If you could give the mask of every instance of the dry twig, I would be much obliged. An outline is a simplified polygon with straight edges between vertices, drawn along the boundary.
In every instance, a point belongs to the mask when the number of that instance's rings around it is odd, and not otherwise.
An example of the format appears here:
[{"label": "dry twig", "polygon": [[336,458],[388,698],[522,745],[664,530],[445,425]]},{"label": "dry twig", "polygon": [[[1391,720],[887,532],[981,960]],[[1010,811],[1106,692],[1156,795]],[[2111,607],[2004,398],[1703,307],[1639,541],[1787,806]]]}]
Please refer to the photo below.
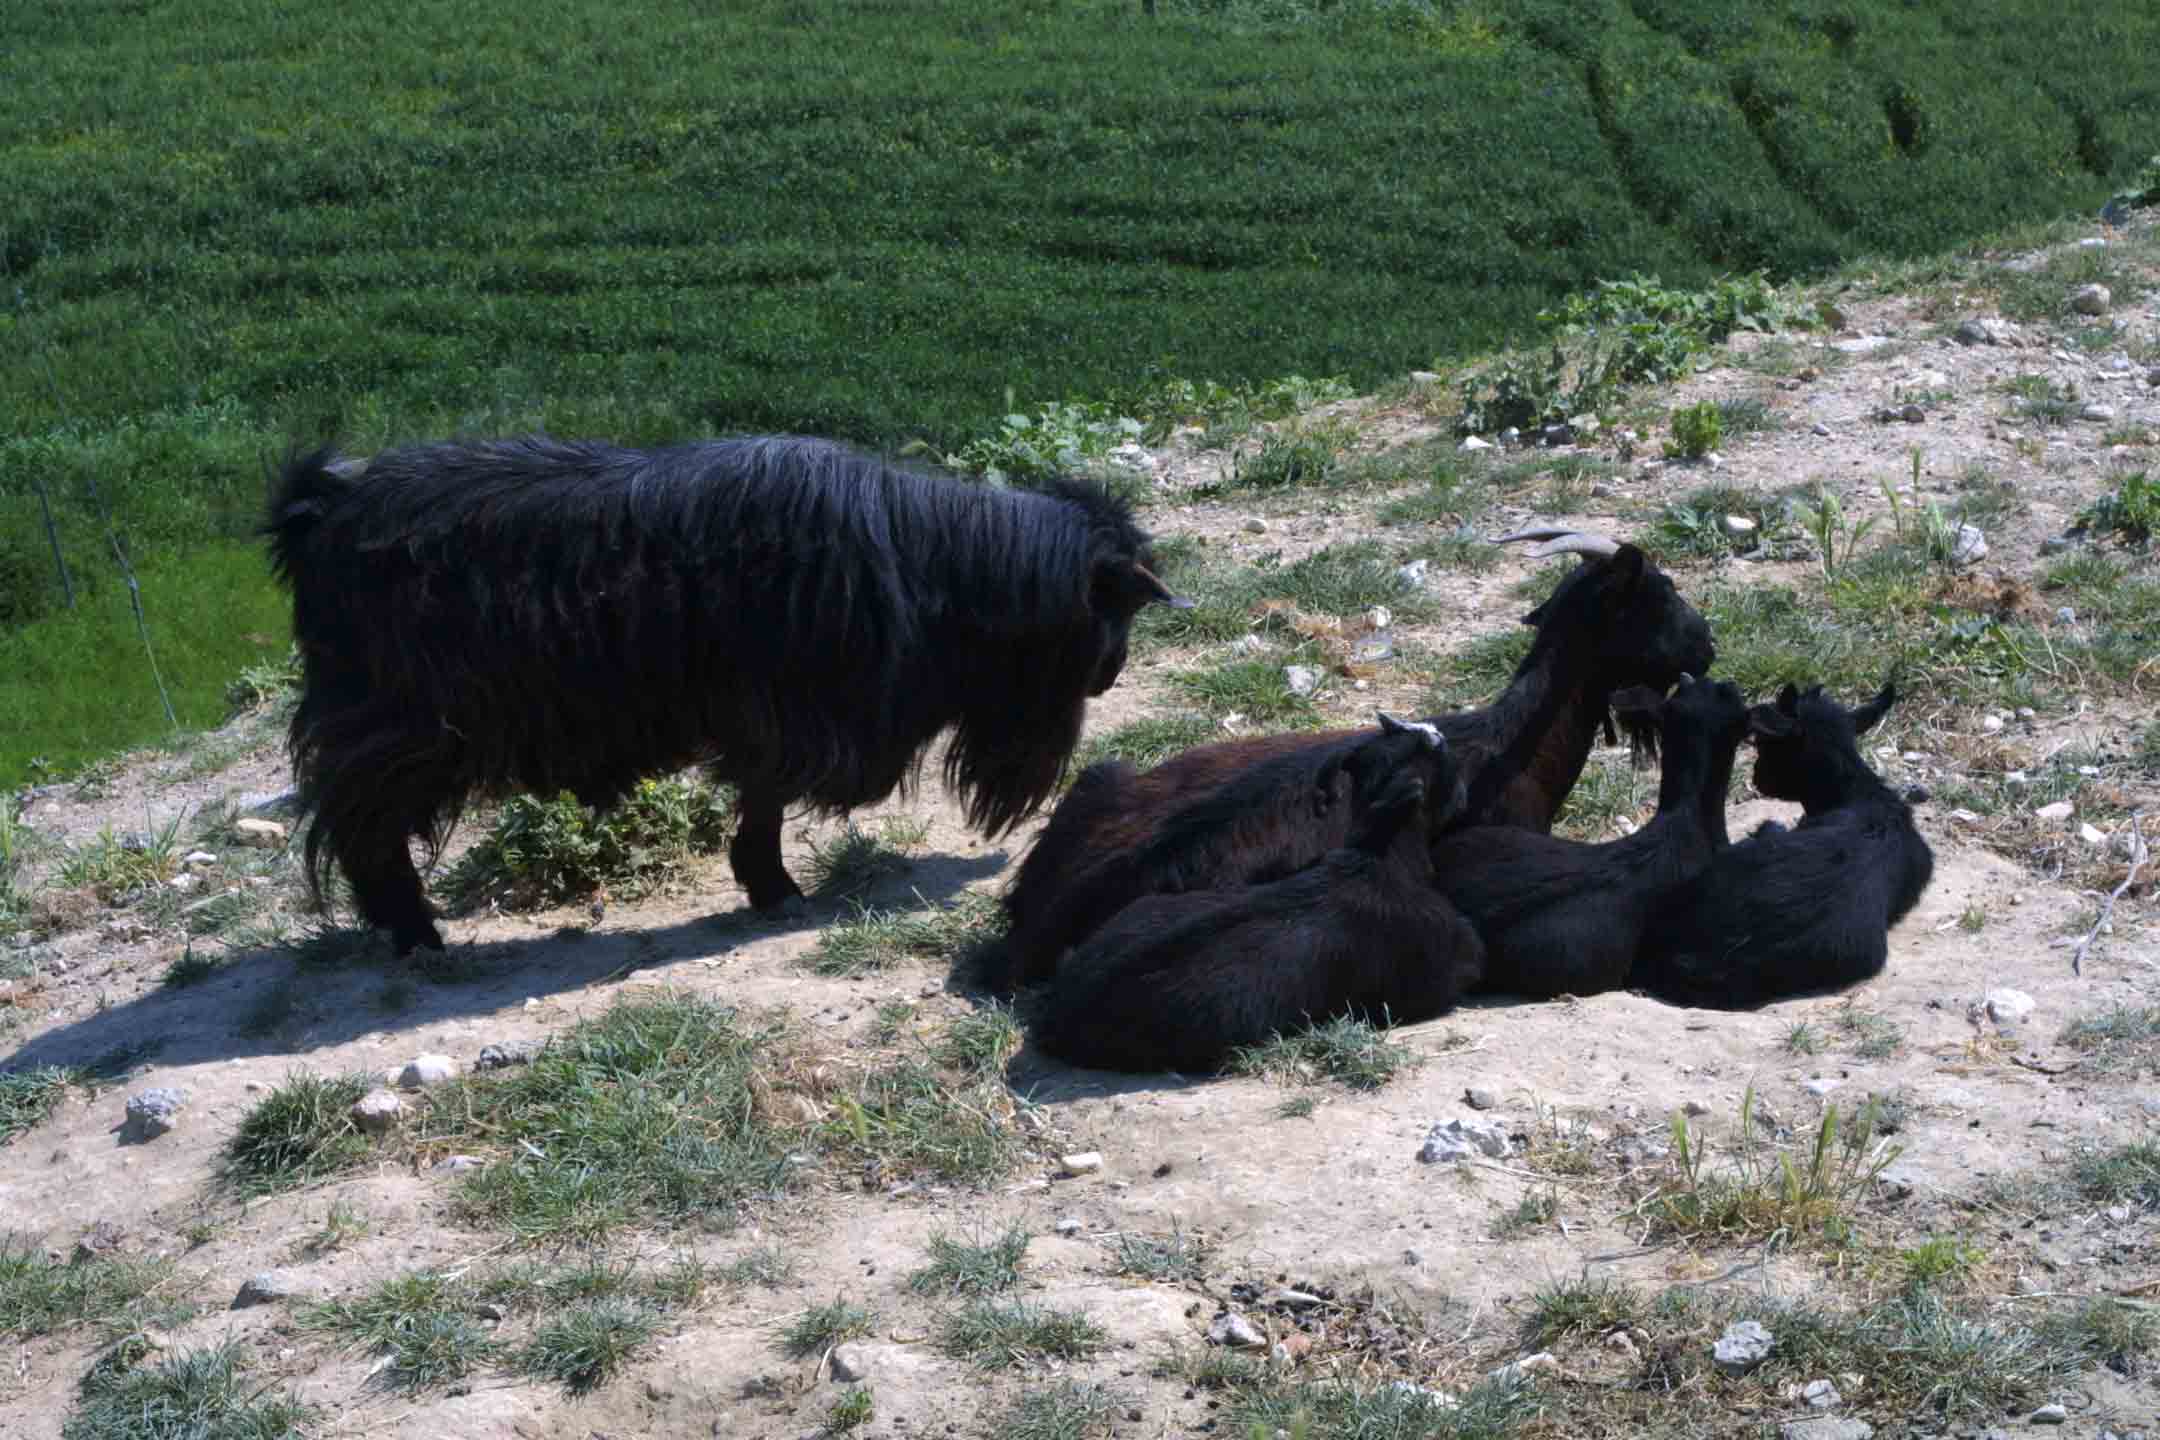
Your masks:
[{"label": "dry twig", "polygon": [[[2149,854],[2149,849],[2142,835],[2139,815],[2133,814],[2130,821],[2133,839],[2130,868],[2123,880],[2107,897],[2095,922],[2082,938],[2076,940],[2072,960],[2073,975],[2081,975],[2082,958],[2101,930],[2108,922],[2117,899],[2133,885]],[[2053,949],[2074,943],[2066,937],[2053,942]]]}]

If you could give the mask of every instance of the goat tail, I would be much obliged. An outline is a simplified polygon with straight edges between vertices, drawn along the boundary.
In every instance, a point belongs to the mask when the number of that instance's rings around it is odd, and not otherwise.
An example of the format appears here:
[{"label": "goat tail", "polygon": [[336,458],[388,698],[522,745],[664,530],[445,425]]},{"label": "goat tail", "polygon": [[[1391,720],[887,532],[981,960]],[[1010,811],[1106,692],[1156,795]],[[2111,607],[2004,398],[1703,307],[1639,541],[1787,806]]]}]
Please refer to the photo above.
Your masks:
[{"label": "goat tail", "polygon": [[364,463],[340,458],[334,445],[326,444],[304,455],[294,450],[273,478],[267,516],[260,532],[268,537],[270,561],[274,575],[289,588],[296,587],[306,541],[321,518],[346,500],[358,488]]}]

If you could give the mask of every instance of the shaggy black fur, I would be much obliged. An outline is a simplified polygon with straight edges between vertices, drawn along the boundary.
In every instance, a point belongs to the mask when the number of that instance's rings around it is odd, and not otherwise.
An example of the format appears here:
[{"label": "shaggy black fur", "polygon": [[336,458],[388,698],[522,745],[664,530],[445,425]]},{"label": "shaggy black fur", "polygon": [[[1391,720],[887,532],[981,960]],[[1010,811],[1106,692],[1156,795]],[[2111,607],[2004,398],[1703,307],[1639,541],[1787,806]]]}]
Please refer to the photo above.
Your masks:
[{"label": "shaggy black fur", "polygon": [[1776,999],[1837,991],[1880,974],[1887,961],[1887,931],[1912,909],[1932,879],[1933,853],[1913,822],[1910,806],[1867,767],[1856,742],[1895,703],[1895,686],[1888,683],[1873,701],[1853,712],[1812,688],[1803,694],[1787,684],[1773,704],[1755,706],[1749,717],[1756,747],[1755,786],[1763,795],[1802,803],[1804,818],[1792,829],[1769,823],[1722,853],[1658,920],[1647,939],[1633,979],[1635,986],[1676,1003],[1721,1008],[1752,1008]]},{"label": "shaggy black fur", "polygon": [[1488,827],[1458,830],[1434,847],[1435,884],[1476,928],[1487,950],[1481,990],[1540,997],[1595,994],[1627,983],[1644,930],[1664,906],[1711,863],[1723,844],[1725,799],[1737,748],[1748,733],[1749,711],[1743,694],[1730,682],[1683,682],[1668,700],[1646,690],[1631,692],[1632,707],[1657,717],[1663,760],[1658,813],[1641,831],[1617,841],[1593,845],[1516,828]]},{"label": "shaggy black fur", "polygon": [[[1117,761],[1090,768],[1052,815],[1003,898],[1010,928],[1004,943],[985,957],[985,982],[1002,990],[1047,979],[1065,953],[1137,897],[1233,885],[1298,869],[1347,842],[1349,809],[1323,802],[1322,776],[1372,730],[1280,735],[1197,747],[1141,774]],[[1446,737],[1466,790],[1465,823],[1545,831],[1579,774],[1601,727],[1611,730],[1610,697],[1626,685],[1670,686],[1682,673],[1702,675],[1716,658],[1707,623],[1637,548],[1624,545],[1614,557],[1583,561],[1522,623],[1536,628],[1536,639],[1505,691],[1484,709],[1431,717]],[[1651,732],[1629,730],[1638,744]]]},{"label": "shaggy black fur", "polygon": [[1063,482],[1029,494],[900,470],[826,440],[758,436],[649,450],[541,438],[414,445],[354,466],[325,450],[290,460],[275,484],[266,531],[276,572],[291,588],[305,683],[290,735],[302,805],[313,814],[306,859],[318,888],[334,855],[368,922],[390,928],[398,950],[442,945],[407,847],[412,836],[438,847],[470,796],[567,790],[597,808],[614,804],[641,778],[699,762],[741,791],[733,871],[760,909],[800,896],[778,852],[782,812],[797,800],[829,813],[876,801],[916,778],[924,749],[949,730],[944,779],[963,796],[969,823],[992,834],[1011,829],[1052,794],[1081,728],[1086,699],[1106,691],[1123,668],[1131,616],[1148,601],[1178,603],[1147,570],[1148,539],[1102,488]]},{"label": "shaggy black fur", "polygon": [[1404,1023],[1445,1012],[1477,973],[1482,955],[1476,935],[1433,889],[1430,832],[1444,827],[1460,792],[1445,745],[1423,727],[1390,724],[1337,757],[1350,794],[1325,802],[1350,811],[1349,843],[1288,877],[1238,890],[1149,896],[1125,908],[1061,966],[1035,1034],[1046,1051],[1077,1065],[1124,1070],[1211,1070],[1234,1050],[1317,1021],[1350,1014]]}]

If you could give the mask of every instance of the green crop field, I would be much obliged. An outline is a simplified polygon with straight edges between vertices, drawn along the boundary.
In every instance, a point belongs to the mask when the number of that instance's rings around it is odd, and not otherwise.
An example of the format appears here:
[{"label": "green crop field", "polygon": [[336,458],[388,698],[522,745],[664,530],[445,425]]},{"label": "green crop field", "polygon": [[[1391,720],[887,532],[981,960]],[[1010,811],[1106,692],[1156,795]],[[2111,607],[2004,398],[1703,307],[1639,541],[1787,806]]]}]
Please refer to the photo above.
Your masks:
[{"label": "green crop field", "polygon": [[142,567],[152,620],[201,640],[167,680],[199,715],[276,610],[265,575],[233,548],[256,520],[265,457],[330,432],[354,442],[536,426],[634,441],[764,427],[955,450],[1018,402],[1080,396],[1133,403],[1165,376],[1247,383],[1295,372],[1367,384],[1522,333],[1539,309],[1602,278],[1640,270],[1692,285],[1727,270],[1803,275],[1859,254],[1940,251],[2014,222],[2095,206],[2154,149],[2160,129],[2160,13],[2145,0],[1746,4],[1744,0],[1155,0],[729,0],[354,0],[329,8],[261,0],[13,0],[0,14],[0,626],[10,663],[0,678],[0,784],[91,743],[51,688],[59,671],[13,657],[85,655],[82,686],[123,685],[65,608],[42,517],[48,503],[82,606],[124,607],[105,515]]}]

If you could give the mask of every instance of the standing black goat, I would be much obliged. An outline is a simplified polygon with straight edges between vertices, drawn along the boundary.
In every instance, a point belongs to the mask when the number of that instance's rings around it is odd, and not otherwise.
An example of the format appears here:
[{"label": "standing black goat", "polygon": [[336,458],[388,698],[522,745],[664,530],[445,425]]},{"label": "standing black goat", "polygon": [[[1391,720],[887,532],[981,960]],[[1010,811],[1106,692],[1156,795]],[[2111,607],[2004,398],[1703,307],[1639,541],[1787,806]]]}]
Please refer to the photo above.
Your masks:
[{"label": "standing black goat", "polygon": [[1456,830],[1434,847],[1435,885],[1478,932],[1487,951],[1480,989],[1529,996],[1596,993],[1626,984],[1643,936],[1661,910],[1713,861],[1725,844],[1724,807],[1736,750],[1749,731],[1749,710],[1743,693],[1729,682],[1693,681],[1685,676],[1669,699],[1642,688],[1615,695],[1615,706],[1655,719],[1662,762],[1658,814],[1637,833],[1608,843],[1575,842],[1518,828],[1481,827]]},{"label": "standing black goat", "polygon": [[[1373,731],[1264,736],[1194,748],[1140,774],[1121,761],[1088,768],[1043,829],[1003,899],[1010,931],[987,965],[985,979],[998,989],[1039,982],[1054,972],[1062,957],[1126,905],[1145,895],[1234,886],[1298,869],[1346,842],[1351,815],[1317,780]],[[1522,623],[1536,628],[1536,638],[1504,692],[1485,708],[1430,718],[1446,737],[1467,791],[1464,823],[1546,831],[1585,762],[1601,726],[1611,731],[1611,695],[1627,685],[1668,686],[1682,673],[1702,674],[1716,657],[1708,625],[1641,551],[1600,535],[1534,528],[1501,539],[1542,541],[1530,554],[1580,553],[1586,557]]]},{"label": "standing black goat", "polygon": [[1800,802],[1805,815],[1792,829],[1771,822],[1727,849],[1662,914],[1646,940],[1631,983],[1663,1000],[1716,1008],[1752,1008],[1773,1000],[1838,990],[1880,974],[1887,961],[1887,931],[1912,909],[1932,879],[1933,857],[1904,800],[1874,774],[1858,751],[1857,738],[1878,722],[1897,698],[1888,682],[1873,700],[1855,712],[1826,697],[1818,685],[1803,693],[1788,683],[1771,704],[1753,707],[1749,723],[1756,747],[1755,788],[1767,797]]},{"label": "standing black goat", "polygon": [[1380,730],[1339,755],[1316,789],[1331,789],[1337,767],[1347,781],[1348,843],[1287,877],[1239,889],[1148,896],[1123,909],[1060,967],[1035,1036],[1048,1052],[1078,1065],[1125,1070],[1212,1069],[1235,1048],[1344,1014],[1411,1022],[1447,1011],[1477,973],[1482,956],[1477,936],[1432,886],[1431,833],[1460,811],[1462,792],[1443,736],[1429,724],[1402,724],[1382,715]]},{"label": "standing black goat", "polygon": [[964,796],[969,823],[992,834],[1012,828],[1051,795],[1080,733],[1086,701],[1110,688],[1124,664],[1131,617],[1151,600],[1182,605],[1148,570],[1149,540],[1101,487],[1063,481],[1029,494],[900,470],[826,440],[755,436],[648,450],[540,438],[411,446],[353,465],[324,450],[287,462],[265,526],[275,570],[291,588],[305,684],[289,735],[303,809],[313,814],[306,859],[317,890],[334,855],[367,921],[390,929],[398,952],[442,945],[407,845],[416,836],[438,849],[470,795],[567,790],[594,807],[613,805],[643,777],[697,763],[740,789],[740,825],[729,859],[755,907],[800,901],[779,854],[782,813],[798,800],[827,813],[877,801],[915,778],[926,747],[949,730],[944,779]]}]

